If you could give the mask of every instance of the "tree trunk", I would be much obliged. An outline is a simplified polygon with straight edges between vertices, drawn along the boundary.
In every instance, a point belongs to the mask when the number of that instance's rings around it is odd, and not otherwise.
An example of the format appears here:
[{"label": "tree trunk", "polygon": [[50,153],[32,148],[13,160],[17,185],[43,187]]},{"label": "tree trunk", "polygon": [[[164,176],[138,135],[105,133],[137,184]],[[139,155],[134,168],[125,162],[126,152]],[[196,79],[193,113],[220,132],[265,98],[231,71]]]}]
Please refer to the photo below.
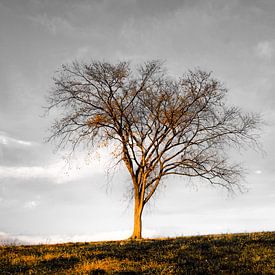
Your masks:
[{"label": "tree trunk", "polygon": [[135,196],[134,214],[134,227],[133,232],[130,238],[131,239],[142,239],[142,221],[141,216],[142,218],[143,205],[144,207],[143,202],[139,196]]}]

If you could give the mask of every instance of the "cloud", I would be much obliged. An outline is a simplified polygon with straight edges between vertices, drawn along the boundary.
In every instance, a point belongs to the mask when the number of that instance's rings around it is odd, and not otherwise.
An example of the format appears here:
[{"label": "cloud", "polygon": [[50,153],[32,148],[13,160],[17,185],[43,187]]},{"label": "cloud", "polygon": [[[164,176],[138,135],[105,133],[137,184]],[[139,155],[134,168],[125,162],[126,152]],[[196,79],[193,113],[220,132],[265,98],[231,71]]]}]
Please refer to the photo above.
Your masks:
[{"label": "cloud", "polygon": [[76,60],[80,60],[86,57],[88,54],[90,50],[90,48],[86,46],[78,48],[76,52],[75,57]]},{"label": "cloud", "polygon": [[262,174],[262,171],[261,170],[257,170],[256,169],[255,174]]},{"label": "cloud", "polygon": [[62,183],[74,181],[85,178],[90,178],[99,174],[104,174],[107,169],[111,168],[113,164],[112,155],[111,157],[112,148],[100,148],[88,154],[84,151],[80,151],[71,156],[66,157],[66,152],[63,152],[63,159],[59,156],[55,157],[49,153],[47,148],[42,144],[30,141],[18,139],[10,136],[6,133],[0,131],[0,179],[17,179],[21,180],[42,179],[50,179],[51,182],[58,183]]},{"label": "cloud", "polygon": [[33,179],[49,179],[56,183],[62,183],[74,181],[83,178],[92,176],[95,174],[104,174],[108,165],[110,162],[110,149],[105,148],[101,148],[97,150],[92,154],[87,155],[85,152],[78,152],[77,156],[73,156],[66,161],[63,159],[48,161],[45,163],[43,159],[40,155],[44,156],[48,154],[46,150],[38,143],[30,141],[18,139],[14,137],[9,136],[6,132],[0,131],[0,179],[20,179],[24,180]]},{"label": "cloud", "polygon": [[270,41],[262,41],[258,43],[255,49],[256,49],[256,54],[260,57],[265,59],[269,59],[273,57],[275,52],[274,46],[272,42]]},{"label": "cloud", "polygon": [[69,182],[92,176],[95,174],[103,174],[105,170],[104,171],[104,166],[100,160],[95,160],[91,163],[87,163],[84,159],[79,159],[74,161],[71,161],[70,166],[61,160],[44,166],[0,166],[0,179],[22,179],[26,180],[31,179],[43,179],[47,178],[52,180],[55,183],[60,184]]},{"label": "cloud", "polygon": [[29,18],[31,21],[41,25],[47,29],[52,35],[63,34],[69,34],[74,33],[76,29],[69,23],[69,21],[63,18],[55,16],[50,17],[45,13],[43,14],[39,14],[35,16],[30,16]]},{"label": "cloud", "polygon": [[64,164],[60,162],[58,163],[49,165],[44,167],[40,166],[30,166],[12,167],[0,166],[0,178],[6,179],[4,178],[23,179],[32,179],[34,178],[39,179],[44,178],[48,178],[52,179],[55,183],[64,183],[76,179],[81,176],[81,173],[75,173],[75,171],[71,171],[66,173],[64,170]]},{"label": "cloud", "polygon": [[12,167],[0,166],[0,177],[5,178],[36,178],[43,177],[41,178],[52,176],[56,173],[54,173],[55,169],[50,167],[28,166],[24,167]]},{"label": "cloud", "polygon": [[24,208],[30,209],[34,209],[35,208],[39,205],[39,201],[33,200],[32,201],[28,201],[24,204]]},{"label": "cloud", "polygon": [[0,144],[5,145],[9,145],[7,146],[12,145],[10,146],[14,145],[31,146],[36,144],[36,143],[29,141],[22,140],[10,137],[5,133],[4,132],[0,132]]}]

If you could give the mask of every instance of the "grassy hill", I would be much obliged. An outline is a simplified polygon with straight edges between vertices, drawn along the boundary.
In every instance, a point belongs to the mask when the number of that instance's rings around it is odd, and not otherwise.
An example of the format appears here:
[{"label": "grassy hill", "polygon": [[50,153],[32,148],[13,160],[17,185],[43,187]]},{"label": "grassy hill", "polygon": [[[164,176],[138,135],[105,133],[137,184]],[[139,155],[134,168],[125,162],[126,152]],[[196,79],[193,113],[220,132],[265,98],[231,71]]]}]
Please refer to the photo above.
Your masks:
[{"label": "grassy hill", "polygon": [[52,245],[14,246],[0,246],[0,274],[122,274],[275,274],[275,232],[264,232],[262,233],[236,234],[213,235],[190,237],[184,237],[164,239],[147,239],[140,241],[117,241],[86,243],[71,243]]}]

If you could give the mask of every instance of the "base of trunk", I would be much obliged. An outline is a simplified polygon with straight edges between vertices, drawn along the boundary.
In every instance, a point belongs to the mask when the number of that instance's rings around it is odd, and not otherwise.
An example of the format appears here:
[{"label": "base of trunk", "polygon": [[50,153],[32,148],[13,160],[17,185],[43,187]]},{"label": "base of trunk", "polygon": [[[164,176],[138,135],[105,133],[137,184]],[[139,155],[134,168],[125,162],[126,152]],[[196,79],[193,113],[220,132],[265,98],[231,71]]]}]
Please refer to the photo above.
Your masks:
[{"label": "base of trunk", "polygon": [[142,219],[143,203],[143,202],[139,195],[138,197],[136,194],[135,198],[134,213],[134,226],[131,237],[128,239],[134,240],[138,240],[142,239]]},{"label": "base of trunk", "polygon": [[143,239],[141,235],[140,236],[135,234],[133,234],[127,239],[130,240],[139,240]]}]

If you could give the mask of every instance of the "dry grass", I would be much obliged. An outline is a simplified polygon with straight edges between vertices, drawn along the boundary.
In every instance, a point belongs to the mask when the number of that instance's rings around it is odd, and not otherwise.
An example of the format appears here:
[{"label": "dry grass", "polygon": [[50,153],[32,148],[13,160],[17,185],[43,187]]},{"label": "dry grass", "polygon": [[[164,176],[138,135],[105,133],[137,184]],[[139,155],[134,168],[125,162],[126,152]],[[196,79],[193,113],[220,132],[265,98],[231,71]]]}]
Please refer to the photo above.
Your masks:
[{"label": "dry grass", "polygon": [[21,246],[4,246],[0,247],[0,274],[275,274],[275,232],[266,232],[264,233],[211,235],[206,236],[190,237],[136,241],[101,242],[91,243],[72,243],[53,245]]}]

